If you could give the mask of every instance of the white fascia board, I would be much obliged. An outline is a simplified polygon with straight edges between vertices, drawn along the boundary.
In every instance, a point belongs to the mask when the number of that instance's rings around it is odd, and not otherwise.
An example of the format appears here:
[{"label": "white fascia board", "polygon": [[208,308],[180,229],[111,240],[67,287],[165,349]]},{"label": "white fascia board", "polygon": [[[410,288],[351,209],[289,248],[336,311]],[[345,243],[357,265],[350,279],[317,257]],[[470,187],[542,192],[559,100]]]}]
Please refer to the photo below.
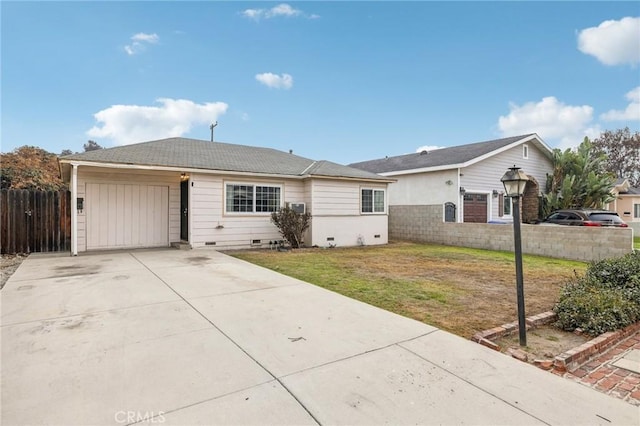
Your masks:
[{"label": "white fascia board", "polygon": [[192,168],[186,168],[171,166],[160,166],[112,163],[105,163],[84,161],[72,160],[60,160],[60,164],[66,164],[89,167],[136,170],[167,171],[181,173],[195,173],[221,175],[248,176],[256,178],[276,178],[281,179],[285,178],[302,180],[308,178],[343,180],[386,183],[392,183],[396,181],[395,179],[380,179],[380,180],[364,178],[358,178],[335,176],[299,175],[273,174],[233,171]]},{"label": "white fascia board", "polygon": [[243,176],[260,177],[279,178],[302,179],[303,177],[295,175],[273,174],[233,171],[178,167],[172,166],[160,166],[112,163],[103,163],[83,161],[71,160],[65,161],[61,159],[61,163],[75,164],[79,166],[102,168],[140,170],[163,171],[168,171],[180,173],[184,172],[187,173],[213,174],[218,175],[232,175]]},{"label": "white fascia board", "polygon": [[376,173],[382,176],[389,177],[401,175],[413,174],[431,172],[437,171],[450,170],[462,167],[465,165],[459,164],[449,164],[451,165],[446,165],[430,167],[397,171],[388,172],[380,173]]},{"label": "white fascia board", "polygon": [[317,179],[334,180],[355,181],[360,182],[375,183],[379,183],[383,184],[388,183],[393,183],[397,182],[397,179],[380,179],[349,177],[332,176],[320,175],[307,175],[303,178]]}]

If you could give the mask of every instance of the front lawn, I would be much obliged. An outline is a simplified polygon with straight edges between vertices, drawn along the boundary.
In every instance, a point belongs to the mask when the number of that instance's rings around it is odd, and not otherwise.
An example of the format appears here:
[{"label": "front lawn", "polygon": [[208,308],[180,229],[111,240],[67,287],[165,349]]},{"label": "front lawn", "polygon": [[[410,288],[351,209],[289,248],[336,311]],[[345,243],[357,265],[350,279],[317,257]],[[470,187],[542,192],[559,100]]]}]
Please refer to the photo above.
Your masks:
[{"label": "front lawn", "polygon": [[[510,252],[498,252],[465,248],[402,242],[381,246],[323,249],[300,249],[285,253],[267,250],[241,251],[229,253],[234,256],[399,314],[416,319],[467,338],[479,331],[517,320],[514,255]],[[585,272],[586,263],[526,255],[523,260],[526,313],[532,315],[551,309],[557,300],[561,285],[576,273]]]},{"label": "front lawn", "polygon": [[634,237],[634,249],[636,250],[640,250],[640,237]]}]

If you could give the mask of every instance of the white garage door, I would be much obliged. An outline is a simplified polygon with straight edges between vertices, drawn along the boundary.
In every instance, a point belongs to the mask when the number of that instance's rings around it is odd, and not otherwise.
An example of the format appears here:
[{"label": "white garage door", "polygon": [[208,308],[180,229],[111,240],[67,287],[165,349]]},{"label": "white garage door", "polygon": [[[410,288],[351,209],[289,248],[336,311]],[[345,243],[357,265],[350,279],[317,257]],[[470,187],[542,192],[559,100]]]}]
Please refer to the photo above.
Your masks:
[{"label": "white garage door", "polygon": [[86,200],[85,201],[87,228],[86,232],[87,240],[87,249],[105,249],[147,247],[168,246],[168,187],[151,185],[86,183]]}]

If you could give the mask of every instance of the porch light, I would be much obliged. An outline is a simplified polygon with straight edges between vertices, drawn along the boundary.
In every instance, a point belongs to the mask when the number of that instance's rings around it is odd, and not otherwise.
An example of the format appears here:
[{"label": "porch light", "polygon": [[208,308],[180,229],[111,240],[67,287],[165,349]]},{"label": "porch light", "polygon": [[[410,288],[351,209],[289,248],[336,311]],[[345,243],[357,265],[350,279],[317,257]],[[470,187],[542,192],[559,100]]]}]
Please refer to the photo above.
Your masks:
[{"label": "porch light", "polygon": [[520,198],[524,192],[528,178],[522,170],[514,165],[502,176],[501,181],[504,185],[507,196],[512,197],[513,203],[514,248],[515,256],[517,302],[519,337],[519,344],[523,347],[527,345],[526,340],[525,306],[524,301],[523,276],[521,238],[520,215]]}]

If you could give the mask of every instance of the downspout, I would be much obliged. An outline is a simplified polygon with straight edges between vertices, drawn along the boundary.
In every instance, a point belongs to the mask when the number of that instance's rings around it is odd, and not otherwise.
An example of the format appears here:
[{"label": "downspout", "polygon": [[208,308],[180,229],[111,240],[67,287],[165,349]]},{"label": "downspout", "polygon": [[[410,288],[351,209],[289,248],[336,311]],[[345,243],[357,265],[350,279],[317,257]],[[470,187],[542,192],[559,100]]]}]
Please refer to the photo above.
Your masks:
[{"label": "downspout", "polygon": [[78,164],[72,164],[71,181],[71,248],[72,256],[78,256],[78,238],[77,233],[78,227],[77,220],[78,222],[77,203],[77,176]]}]

